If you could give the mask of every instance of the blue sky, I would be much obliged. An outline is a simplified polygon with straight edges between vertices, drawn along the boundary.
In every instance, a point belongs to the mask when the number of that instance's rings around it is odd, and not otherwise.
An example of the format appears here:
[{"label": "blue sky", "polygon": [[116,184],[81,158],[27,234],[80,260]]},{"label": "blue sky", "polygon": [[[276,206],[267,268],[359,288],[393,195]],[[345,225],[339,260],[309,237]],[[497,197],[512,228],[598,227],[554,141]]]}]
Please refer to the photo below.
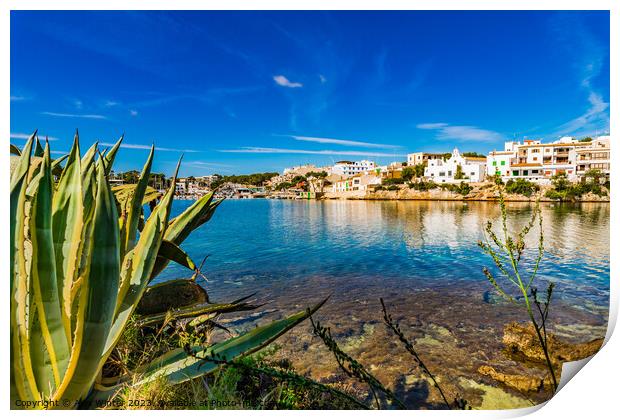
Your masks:
[{"label": "blue sky", "polygon": [[180,155],[184,153],[183,175],[250,173],[258,171],[281,171],[284,167],[304,163],[328,164],[335,160],[369,158],[381,163],[404,159],[404,154],[415,151],[451,151],[453,147],[482,153],[502,148],[504,139],[529,137],[553,140],[562,135],[591,135],[609,131],[609,12],[421,12],[12,12],[11,20],[11,142],[23,144],[23,136],[37,128],[41,134],[50,136],[53,151],[68,151],[74,130],[79,127],[83,149],[96,139],[109,144],[125,132],[125,146],[117,159],[116,170],[140,169],[153,141],[158,148],[154,170],[170,173]]}]

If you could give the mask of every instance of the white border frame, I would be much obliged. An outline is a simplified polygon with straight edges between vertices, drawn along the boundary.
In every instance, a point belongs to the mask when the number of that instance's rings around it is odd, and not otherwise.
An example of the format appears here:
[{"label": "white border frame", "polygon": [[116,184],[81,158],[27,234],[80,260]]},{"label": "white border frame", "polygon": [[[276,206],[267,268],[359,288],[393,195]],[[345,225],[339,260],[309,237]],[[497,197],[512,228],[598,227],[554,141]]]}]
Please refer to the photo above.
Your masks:
[{"label": "white border frame", "polygon": [[[10,138],[10,52],[10,10],[156,10],[160,9],[181,10],[275,10],[279,9],[292,10],[478,10],[610,10],[611,39],[610,44],[610,115],[611,119],[610,132],[617,133],[619,117],[615,99],[620,97],[618,93],[618,57],[620,13],[620,2],[611,0],[495,0],[476,0],[472,1],[456,0],[415,1],[393,0],[372,1],[366,0],[298,0],[294,2],[278,0],[228,0],[224,2],[200,2],[189,0],[166,1],[162,0],[92,0],[87,2],[78,0],[56,0],[52,2],[44,0],[2,0],[0,4],[0,90],[2,99],[0,103],[0,136],[5,139]],[[611,336],[617,320],[619,287],[618,254],[620,247],[620,239],[617,235],[610,238],[610,304],[609,323],[605,346],[593,358],[589,359],[588,367],[558,392],[548,403],[532,408],[515,410],[462,412],[426,411],[388,412],[390,416],[402,417],[417,416],[439,418],[449,417],[470,418],[508,418],[524,415],[535,411],[534,417],[552,416],[566,418],[607,417],[616,404],[620,364],[617,357],[620,353],[620,339]],[[295,411],[293,415],[300,418],[321,416],[358,419],[385,416],[387,412],[365,412],[355,411],[333,412],[315,412]],[[244,419],[249,416],[283,418],[293,413],[285,411],[277,412],[220,411],[209,415],[229,420]],[[610,232],[620,232],[619,214],[616,204],[619,192],[620,170],[614,169],[612,173],[611,210]],[[7,409],[9,392],[8,343],[5,339],[0,355],[3,383],[2,392]],[[0,196],[8,197],[9,182],[8,171],[9,153],[2,153],[0,157],[0,165],[6,177],[1,187]],[[45,414],[52,417],[77,415],[91,417],[112,415],[127,416],[128,412],[91,411],[79,413]],[[8,305],[2,315],[2,329],[8,338]],[[0,220],[8,220],[8,201],[0,205]],[[576,373],[585,363],[579,362],[565,365],[565,370]],[[614,153],[612,157],[612,168],[620,168],[620,154]],[[4,257],[8,254],[8,239],[4,239],[1,247]],[[198,415],[198,413],[168,412],[166,416]],[[12,416],[30,416],[39,414],[11,411]],[[145,418],[149,412],[137,411],[130,415]],[[571,374],[563,372],[562,381]],[[545,404],[545,409],[537,411]]]}]

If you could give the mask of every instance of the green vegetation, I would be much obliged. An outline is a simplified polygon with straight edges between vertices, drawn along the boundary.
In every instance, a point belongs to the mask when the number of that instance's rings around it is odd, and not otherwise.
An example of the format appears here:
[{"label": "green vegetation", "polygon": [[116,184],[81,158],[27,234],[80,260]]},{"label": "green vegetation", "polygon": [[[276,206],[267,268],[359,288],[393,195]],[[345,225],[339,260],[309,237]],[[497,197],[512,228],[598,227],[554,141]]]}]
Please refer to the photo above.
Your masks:
[{"label": "green vegetation", "polygon": [[485,158],[486,156],[487,155],[480,154],[476,152],[466,152],[462,153],[462,156],[467,157],[474,157]]},{"label": "green vegetation", "polygon": [[396,191],[400,190],[400,185],[404,183],[404,179],[402,178],[385,178],[381,180],[382,184],[376,187],[375,186],[375,191],[379,191],[383,190],[388,191]]},{"label": "green vegetation", "polygon": [[462,168],[461,164],[457,165],[455,174],[454,179],[460,180],[465,178]]},{"label": "green vegetation", "polygon": [[[145,384],[135,385],[129,382],[115,393],[109,408],[122,409],[283,409],[357,409],[366,407],[354,398],[335,388],[319,383],[297,373],[289,360],[276,357],[279,349],[277,345],[271,344],[258,353],[233,360],[226,360],[216,355],[202,358],[205,362],[215,362],[219,367],[203,377],[178,384],[172,384],[167,381],[158,380]],[[171,325],[163,329],[137,328],[135,323],[131,323],[125,330],[123,337],[117,346],[119,357],[118,365],[131,371],[144,362],[175,348],[198,344],[207,345],[213,340],[215,327],[200,331],[190,330],[179,325]],[[148,401],[148,405],[136,406],[136,401]]]},{"label": "green vegetation", "polygon": [[409,188],[419,191],[428,191],[439,187],[440,186],[431,180],[428,181],[422,181],[410,183],[408,184]]},{"label": "green vegetation", "polygon": [[385,178],[381,180],[382,184],[382,185],[386,186],[387,185],[399,185],[404,183],[404,179],[402,178]]},{"label": "green vegetation", "polygon": [[[81,157],[77,132],[65,166],[56,185],[53,178],[49,144],[43,147],[34,133],[20,152],[17,164],[12,170],[10,188],[10,241],[11,401],[71,401],[69,408],[101,398],[106,398],[128,386],[150,387],[157,383],[180,384],[213,372],[219,368],[219,364],[206,358],[233,360],[262,348],[307,318],[323,304],[214,344],[186,342],[183,348],[166,349],[158,358],[144,360],[130,372],[123,372],[117,362],[129,363],[135,355],[124,353],[117,346],[125,334],[135,335],[135,328],[157,325],[162,329],[184,318],[190,331],[220,327],[213,319],[217,314],[247,309],[246,297],[227,304],[202,303],[138,319],[134,326],[128,327],[150,282],[172,261],[198,273],[199,269],[179,246],[192,231],[208,221],[219,204],[211,194],[204,196],[175,218],[170,217],[175,187],[176,173],[168,190],[161,196],[147,187],[155,150],[154,145],[135,185],[125,185],[114,194],[107,178],[122,140],[103,155],[95,144]],[[143,211],[146,204],[151,206],[148,219]]]},{"label": "green vegetation", "polygon": [[273,177],[279,174],[276,172],[268,172],[264,173],[257,173],[246,175],[239,175],[221,176],[215,181],[211,184],[210,188],[214,190],[223,184],[228,182],[233,183],[239,184],[250,185],[262,186]]},{"label": "green vegetation", "polygon": [[325,171],[315,172],[317,171],[311,171],[306,174],[306,178],[314,178],[323,179],[327,177],[328,175],[329,174]]},{"label": "green vegetation", "polygon": [[[511,302],[524,308],[535,330],[540,345],[544,353],[547,367],[553,383],[554,391],[558,385],[555,371],[556,367],[551,360],[547,338],[546,322],[549,314],[549,310],[554,284],[549,282],[547,288],[546,296],[544,302],[538,299],[538,289],[535,283],[537,272],[544,253],[544,243],[542,213],[538,201],[529,223],[523,227],[515,238],[510,235],[507,224],[507,212],[504,197],[500,193],[500,210],[501,208],[503,238],[498,237],[493,228],[493,223],[488,221],[485,230],[486,235],[485,240],[478,243],[483,252],[491,257],[495,265],[504,278],[504,284],[500,284],[488,268],[484,267],[483,272],[490,283],[502,297]],[[529,274],[519,267],[523,260],[525,248],[525,238],[533,227],[538,217],[539,228],[538,252]],[[513,297],[515,291],[521,296]]]},{"label": "green vegetation", "polygon": [[469,194],[473,189],[473,187],[467,183],[463,182],[459,183],[461,184],[441,184],[440,186],[442,189],[450,191],[464,196]]},{"label": "green vegetation", "polygon": [[519,178],[515,180],[511,179],[506,183],[505,188],[505,192],[512,194],[518,194],[523,195],[529,197],[541,188],[537,185],[524,179]]},{"label": "green vegetation", "polygon": [[282,182],[274,187],[274,190],[279,191],[285,190],[291,188],[300,188],[307,192],[308,186],[308,181],[305,177],[301,175],[297,175],[289,182]]},{"label": "green vegetation", "polygon": [[[564,201],[573,201],[585,194],[592,193],[602,197],[608,194],[600,182],[602,175],[598,170],[592,170],[587,172],[583,181],[578,183],[571,183],[568,179],[565,174],[560,174],[552,176],[552,182],[553,188],[547,191],[545,195],[548,198]],[[609,185],[607,182],[605,186]]]},{"label": "green vegetation", "polygon": [[413,166],[407,166],[403,168],[402,175],[403,180],[408,181],[415,177],[416,178],[420,178],[424,176],[424,172],[425,166],[422,162]]},{"label": "green vegetation", "polygon": [[400,186],[396,184],[390,184],[390,185],[383,186],[385,185],[379,185],[375,187],[375,191],[398,191],[400,190]]}]

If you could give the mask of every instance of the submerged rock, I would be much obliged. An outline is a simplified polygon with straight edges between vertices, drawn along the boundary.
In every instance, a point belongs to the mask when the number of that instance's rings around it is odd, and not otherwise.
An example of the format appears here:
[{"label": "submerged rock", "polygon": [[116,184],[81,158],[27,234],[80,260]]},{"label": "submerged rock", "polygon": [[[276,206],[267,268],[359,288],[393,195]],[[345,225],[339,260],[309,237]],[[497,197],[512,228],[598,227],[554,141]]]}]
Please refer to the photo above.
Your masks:
[{"label": "submerged rock", "polygon": [[198,285],[194,280],[188,279],[178,279],[147,288],[136,310],[139,315],[150,315],[165,312],[174,308],[178,308],[194,304],[203,303],[208,302],[208,295],[205,289]]},{"label": "submerged rock", "polygon": [[481,395],[482,400],[480,404],[475,407],[475,409],[486,410],[502,410],[520,408],[531,406],[532,404],[529,400],[515,396],[499,388],[477,382],[473,380],[465,378],[460,378],[459,383],[460,387],[467,388],[481,392],[482,396]]},{"label": "submerged rock", "polygon": [[549,377],[541,378],[531,376],[512,374],[506,374],[498,372],[491,366],[484,365],[479,367],[478,372],[483,375],[488,376],[497,381],[522,392],[536,392],[540,390],[545,386],[551,385],[551,381]]},{"label": "submerged rock", "polygon": [[[534,327],[530,325],[526,326],[514,322],[507,325],[504,330],[503,342],[507,350],[513,353],[521,354],[527,359],[538,362],[545,362],[545,358],[544,353],[537,336]],[[561,340],[553,334],[548,333],[547,341],[548,341],[550,355],[553,362],[562,362],[578,360],[591,356],[599,350],[603,342],[603,338],[595,339],[585,343],[572,344]]]},{"label": "submerged rock", "polygon": [[[545,363],[545,356],[533,326],[529,325],[525,326],[514,322],[505,326],[503,340],[505,347],[511,354],[520,356],[521,361],[528,361],[538,363]],[[603,342],[603,338],[596,339],[585,343],[572,344],[561,340],[555,335],[548,333],[548,340],[550,356],[554,365],[554,370],[559,371],[562,362],[572,361],[582,359],[592,355],[599,349]],[[551,376],[547,374],[543,377],[530,375],[510,374],[499,372],[489,365],[483,365],[478,368],[478,372],[495,380],[507,386],[525,393],[537,392],[552,385]]]}]

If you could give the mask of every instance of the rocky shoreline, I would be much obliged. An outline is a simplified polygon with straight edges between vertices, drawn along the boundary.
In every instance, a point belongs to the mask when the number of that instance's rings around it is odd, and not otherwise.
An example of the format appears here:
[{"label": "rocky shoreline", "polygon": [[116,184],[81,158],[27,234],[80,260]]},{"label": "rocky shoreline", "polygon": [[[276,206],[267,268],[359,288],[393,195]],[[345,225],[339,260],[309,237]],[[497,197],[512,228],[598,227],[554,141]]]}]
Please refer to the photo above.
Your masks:
[{"label": "rocky shoreline", "polygon": [[[469,194],[463,195],[439,188],[427,191],[420,191],[405,187],[398,190],[390,191],[386,190],[372,191],[362,191],[328,192],[323,195],[321,199],[346,200],[415,200],[438,201],[497,201],[499,198],[499,189],[496,185],[487,183],[473,184],[470,184],[473,188]],[[508,194],[504,192],[504,199],[508,202],[537,202],[535,201],[554,203],[560,203],[561,201],[546,197],[545,194],[551,187],[547,186],[541,186],[539,191],[533,194],[529,197],[524,195],[516,194]],[[572,201],[582,203],[607,203],[611,201],[609,195],[601,196],[591,193],[587,193]]]}]

